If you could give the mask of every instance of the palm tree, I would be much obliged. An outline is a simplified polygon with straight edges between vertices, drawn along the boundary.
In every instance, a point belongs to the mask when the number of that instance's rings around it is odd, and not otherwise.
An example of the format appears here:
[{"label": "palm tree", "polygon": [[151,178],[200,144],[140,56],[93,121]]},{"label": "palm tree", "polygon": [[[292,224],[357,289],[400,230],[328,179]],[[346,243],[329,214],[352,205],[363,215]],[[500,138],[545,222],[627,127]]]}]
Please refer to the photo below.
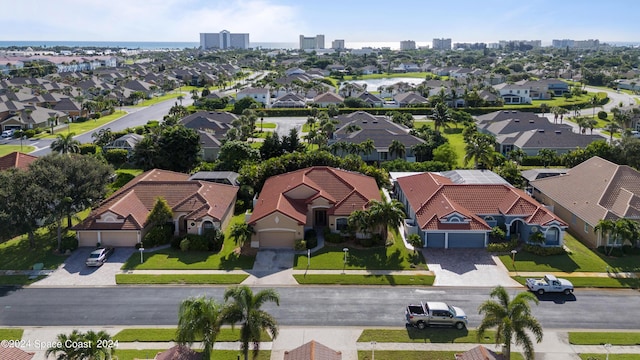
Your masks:
[{"label": "palm tree", "polygon": [[382,231],[382,238],[386,241],[388,237],[388,232],[389,226],[398,228],[397,227],[401,224],[405,218],[404,207],[400,202],[394,199],[390,202],[385,200],[381,201],[373,200],[369,201],[369,207],[367,211],[371,217],[371,223],[372,225],[381,227]]},{"label": "palm tree", "polygon": [[621,128],[620,127],[616,122],[610,121],[612,122],[607,123],[603,129],[604,130],[610,133],[610,139],[609,143],[612,144],[613,142],[613,137],[614,133],[619,132],[617,131]]},{"label": "palm tree", "polygon": [[83,342],[83,334],[77,330],[73,330],[69,337],[65,334],[58,334],[53,346],[49,347],[45,352],[45,357],[48,358],[52,354],[54,355],[56,360],[73,360],[82,359],[81,348],[78,346],[73,346],[74,342],[76,344]]},{"label": "palm tree", "polygon": [[404,158],[406,153],[406,149],[404,144],[399,141],[394,139],[391,143],[388,150],[390,155],[392,156],[395,154],[397,158]]},{"label": "palm tree", "polygon": [[209,359],[212,350],[220,330],[222,315],[222,305],[215,301],[215,299],[202,297],[193,297],[183,300],[179,308],[179,317],[178,328],[176,334],[176,339],[179,344],[191,346],[195,340],[200,340],[202,344],[204,359]]},{"label": "palm tree", "polygon": [[74,139],[75,133],[69,133],[67,134],[58,134],[57,139],[52,142],[50,146],[52,151],[64,154],[73,153],[79,153],[80,149],[80,142]]},{"label": "palm tree", "polygon": [[481,164],[487,168],[491,168],[493,161],[493,155],[495,152],[495,139],[489,135],[475,132],[469,139],[469,140],[465,146],[465,153],[464,160],[465,166],[472,158],[474,161],[474,168],[478,169]]},{"label": "palm tree", "polygon": [[279,307],[279,295],[274,289],[266,289],[254,294],[252,290],[247,286],[243,285],[227,289],[224,294],[224,299],[226,303],[229,299],[234,300],[226,306],[223,313],[223,318],[225,323],[229,323],[233,326],[237,323],[241,323],[240,335],[241,347],[245,360],[249,360],[249,342],[253,343],[254,358],[257,356],[262,332],[268,330],[274,339],[278,336],[278,327],[275,318],[261,308],[266,302],[275,302]]},{"label": "palm tree", "polygon": [[593,134],[593,129],[597,126],[598,122],[595,118],[587,118],[584,122],[584,127],[589,129],[591,134]]},{"label": "palm tree", "polygon": [[240,247],[242,247],[244,243],[251,240],[252,236],[255,232],[252,227],[252,226],[246,223],[239,223],[233,225],[230,230],[230,237],[235,239],[236,244]]},{"label": "palm tree", "polygon": [[434,106],[432,115],[434,124],[434,131],[439,132],[440,127],[444,127],[444,128],[448,127],[448,123],[452,120],[452,117],[448,105],[443,101],[437,101]]},{"label": "palm tree", "polygon": [[548,112],[550,108],[549,108],[548,104],[544,103],[540,104],[540,111],[541,111],[543,116],[545,116],[546,112]]},{"label": "palm tree", "polygon": [[534,353],[533,344],[527,332],[528,329],[535,337],[538,344],[542,341],[543,334],[543,330],[540,324],[531,313],[529,302],[534,302],[537,306],[538,300],[531,292],[520,292],[512,300],[504,287],[499,286],[494,288],[490,295],[491,298],[497,298],[497,301],[491,299],[482,303],[478,309],[480,314],[484,314],[481,324],[477,329],[477,338],[482,339],[486,330],[490,328],[497,327],[495,339],[497,345],[503,344],[503,354],[507,360],[510,360],[511,346],[513,339],[517,345],[521,345],[524,349],[525,358],[528,360],[534,359]]},{"label": "palm tree", "polygon": [[515,162],[517,166],[521,165],[525,157],[527,157],[527,153],[523,150],[519,148],[515,148],[517,149],[512,150],[507,153],[507,158],[510,160]]},{"label": "palm tree", "polygon": [[358,152],[359,152],[366,156],[370,155],[370,154],[376,150],[373,140],[369,139],[368,139],[358,145]]},{"label": "palm tree", "polygon": [[557,157],[556,151],[551,149],[543,148],[545,149],[540,149],[538,152],[538,156],[542,159],[543,163],[543,165],[545,168],[553,163]]},{"label": "palm tree", "polygon": [[111,359],[115,351],[115,346],[108,346],[111,341],[111,336],[107,332],[103,331],[95,332],[91,330],[83,335],[83,342],[89,344],[89,347],[82,349],[84,356],[82,359],[93,360],[107,360]]}]

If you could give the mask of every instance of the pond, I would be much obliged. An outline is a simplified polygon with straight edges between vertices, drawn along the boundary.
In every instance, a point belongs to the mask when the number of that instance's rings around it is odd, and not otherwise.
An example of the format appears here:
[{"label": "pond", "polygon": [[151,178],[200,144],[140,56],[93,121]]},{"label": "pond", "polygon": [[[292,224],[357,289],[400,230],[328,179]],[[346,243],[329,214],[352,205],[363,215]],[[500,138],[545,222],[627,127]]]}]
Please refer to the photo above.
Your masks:
[{"label": "pond", "polygon": [[373,79],[361,80],[353,80],[345,81],[345,83],[353,83],[362,86],[366,83],[366,88],[370,91],[378,91],[378,88],[390,86],[399,82],[404,82],[409,84],[413,86],[416,86],[426,80],[424,78],[402,77],[392,77],[388,78]]}]

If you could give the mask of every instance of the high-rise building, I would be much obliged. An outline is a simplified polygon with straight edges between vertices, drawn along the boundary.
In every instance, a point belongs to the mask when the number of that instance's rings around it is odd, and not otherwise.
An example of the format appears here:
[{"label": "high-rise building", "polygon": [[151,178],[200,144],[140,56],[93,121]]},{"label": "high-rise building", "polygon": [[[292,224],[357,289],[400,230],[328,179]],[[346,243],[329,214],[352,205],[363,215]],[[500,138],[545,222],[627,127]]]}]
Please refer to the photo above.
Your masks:
[{"label": "high-rise building", "polygon": [[400,50],[414,50],[416,49],[416,45],[415,41],[411,40],[400,41]]},{"label": "high-rise building", "polygon": [[452,45],[451,38],[444,39],[446,38],[444,38],[438,39],[434,38],[432,44],[432,49],[439,50],[451,50],[451,43]]},{"label": "high-rise building", "polygon": [[224,29],[221,33],[200,33],[200,47],[203,49],[249,49],[249,34],[240,34],[231,33]]},{"label": "high-rise building", "polygon": [[595,39],[583,40],[561,39],[563,40],[554,39],[552,42],[552,47],[557,48],[567,48],[590,49],[594,49],[600,46],[599,40]]},{"label": "high-rise building", "polygon": [[332,49],[340,50],[345,49],[345,40],[339,39],[337,39],[332,41]]},{"label": "high-rise building", "polygon": [[305,37],[304,35],[300,35],[299,38],[300,45],[300,49],[304,50],[321,49],[325,49],[325,45],[324,35],[317,35],[314,37]]}]

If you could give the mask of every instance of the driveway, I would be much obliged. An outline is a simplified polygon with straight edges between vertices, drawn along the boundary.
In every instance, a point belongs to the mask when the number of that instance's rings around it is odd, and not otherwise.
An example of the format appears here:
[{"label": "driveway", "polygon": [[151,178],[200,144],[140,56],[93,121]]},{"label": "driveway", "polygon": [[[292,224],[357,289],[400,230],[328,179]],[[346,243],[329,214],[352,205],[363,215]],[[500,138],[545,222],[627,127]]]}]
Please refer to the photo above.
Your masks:
[{"label": "driveway", "polygon": [[241,284],[248,285],[298,285],[297,281],[292,277],[295,254],[293,250],[283,249],[260,249],[257,254],[255,262],[252,270],[247,272],[251,275]]},{"label": "driveway", "polygon": [[89,247],[81,247],[74,251],[58,269],[45,278],[31,285],[33,287],[44,286],[53,286],[57,287],[62,286],[103,286],[116,285],[115,275],[120,269],[123,264],[136,250],[135,248],[116,248],[114,252],[109,258],[106,263],[99,267],[88,267],[84,264],[86,259],[95,248]]},{"label": "driveway", "polygon": [[509,277],[508,272],[504,266],[497,257],[491,255],[484,249],[428,249],[421,249],[430,270],[434,272],[436,276],[434,286],[462,286],[485,287],[493,287],[500,285],[507,287],[520,287],[521,285]]}]

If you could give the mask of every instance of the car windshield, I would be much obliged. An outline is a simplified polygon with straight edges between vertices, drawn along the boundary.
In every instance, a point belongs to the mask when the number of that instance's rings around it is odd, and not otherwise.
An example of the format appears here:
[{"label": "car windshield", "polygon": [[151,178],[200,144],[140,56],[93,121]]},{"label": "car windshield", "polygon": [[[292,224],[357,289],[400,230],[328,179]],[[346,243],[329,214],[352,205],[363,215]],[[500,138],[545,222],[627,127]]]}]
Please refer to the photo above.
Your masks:
[{"label": "car windshield", "polygon": [[457,315],[455,309],[451,306],[449,305],[448,307],[450,311],[453,315],[454,316],[456,316]]},{"label": "car windshield", "polygon": [[100,253],[91,253],[89,257],[90,258],[98,258],[100,257]]}]

